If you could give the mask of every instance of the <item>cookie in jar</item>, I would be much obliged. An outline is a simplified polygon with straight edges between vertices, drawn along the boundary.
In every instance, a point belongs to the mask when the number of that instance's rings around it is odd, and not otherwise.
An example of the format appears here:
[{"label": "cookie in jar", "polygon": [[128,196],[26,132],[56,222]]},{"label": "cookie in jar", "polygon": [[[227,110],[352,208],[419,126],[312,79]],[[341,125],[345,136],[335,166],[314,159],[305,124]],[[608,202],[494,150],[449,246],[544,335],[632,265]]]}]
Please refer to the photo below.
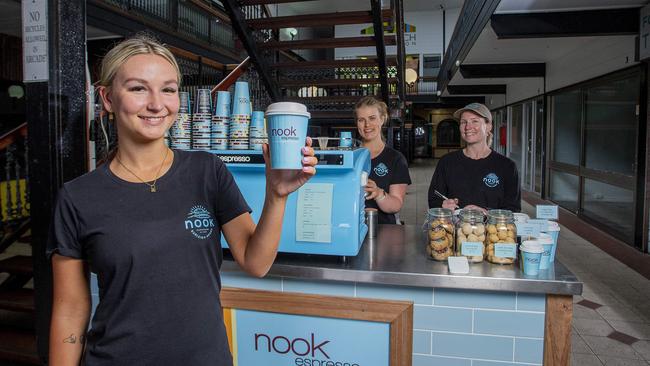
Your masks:
[{"label": "cookie in jar", "polygon": [[451,210],[443,208],[434,208],[427,210],[428,245],[426,247],[427,256],[432,259],[440,261],[445,261],[449,257],[453,255],[454,236],[453,213]]},{"label": "cookie in jar", "polygon": [[486,227],[484,223],[484,216],[482,211],[474,209],[463,209],[459,215],[459,220],[456,226],[456,240],[455,247],[456,255],[466,257],[470,263],[477,263],[483,261],[485,252]]},{"label": "cookie in jar", "polygon": [[517,234],[514,215],[510,210],[489,210],[486,226],[487,231],[485,243],[486,249],[486,258],[489,262],[499,264],[513,264],[517,255]]}]

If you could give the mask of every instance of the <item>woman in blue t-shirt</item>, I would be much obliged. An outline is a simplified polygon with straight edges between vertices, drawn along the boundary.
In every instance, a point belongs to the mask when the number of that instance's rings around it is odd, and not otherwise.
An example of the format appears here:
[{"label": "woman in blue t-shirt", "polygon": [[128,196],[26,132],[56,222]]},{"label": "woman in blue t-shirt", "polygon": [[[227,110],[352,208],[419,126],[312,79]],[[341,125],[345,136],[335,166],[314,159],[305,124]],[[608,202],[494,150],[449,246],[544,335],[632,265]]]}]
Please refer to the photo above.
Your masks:
[{"label": "woman in blue t-shirt", "polygon": [[386,145],[382,135],[382,128],[388,117],[387,105],[371,96],[367,96],[359,100],[355,107],[355,113],[358,132],[362,141],[362,146],[370,150],[371,160],[371,170],[366,188],[366,208],[377,208],[379,212],[378,223],[383,224],[397,224],[396,215],[402,208],[407,187],[411,182],[406,160],[402,154]]},{"label": "woman in blue t-shirt", "polygon": [[[309,138],[303,150],[303,169],[292,171],[266,169],[266,196],[258,225],[252,221],[250,210],[225,165],[210,153],[169,150],[164,141],[165,133],[175,121],[179,108],[179,89],[181,76],[177,62],[168,49],[145,35],[122,41],[104,56],[98,90],[104,107],[117,125],[119,146],[110,160],[95,170],[65,184],[60,191],[50,231],[48,251],[52,256],[53,280],[53,303],[51,323],[49,365],[90,365],[232,365],[219,299],[221,254],[220,233],[225,236],[235,261],[250,275],[260,277],[267,273],[277,253],[287,196],[305,183],[315,172],[316,161]],[[91,329],[86,333],[91,311],[89,270],[97,274],[100,300],[93,317]],[[268,162],[268,145],[263,146],[264,159]]]}]

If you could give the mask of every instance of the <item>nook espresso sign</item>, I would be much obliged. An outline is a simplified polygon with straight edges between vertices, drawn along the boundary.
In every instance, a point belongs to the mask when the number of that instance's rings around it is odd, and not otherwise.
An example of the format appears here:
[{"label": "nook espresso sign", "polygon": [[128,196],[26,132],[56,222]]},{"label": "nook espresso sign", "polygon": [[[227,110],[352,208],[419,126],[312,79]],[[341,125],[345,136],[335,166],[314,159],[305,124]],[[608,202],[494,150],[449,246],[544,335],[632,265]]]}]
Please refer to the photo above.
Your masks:
[{"label": "nook espresso sign", "polygon": [[231,319],[225,320],[230,327],[227,332],[231,337],[232,352],[235,365],[312,366],[389,366],[389,324],[359,320],[339,319],[263,312],[235,309],[230,309],[223,314]]}]

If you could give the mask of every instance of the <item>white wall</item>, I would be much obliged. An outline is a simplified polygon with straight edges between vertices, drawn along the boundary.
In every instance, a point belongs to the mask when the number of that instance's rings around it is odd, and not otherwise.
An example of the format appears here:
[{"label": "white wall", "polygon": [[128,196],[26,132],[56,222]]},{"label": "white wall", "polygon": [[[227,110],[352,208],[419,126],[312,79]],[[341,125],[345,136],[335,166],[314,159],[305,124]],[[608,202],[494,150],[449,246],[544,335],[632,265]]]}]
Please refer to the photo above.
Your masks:
[{"label": "white wall", "polygon": [[[443,23],[443,11],[422,11],[418,12],[404,12],[405,23],[416,26],[416,32],[412,33],[405,33],[405,48],[406,54],[443,54],[443,31],[442,27]],[[360,56],[372,56],[376,55],[376,51],[375,47],[359,47],[355,48],[336,48],[335,53],[335,59],[356,58]],[[341,25],[335,27],[335,37],[357,37],[361,36],[361,30],[373,25],[371,24],[356,24],[354,25]],[[445,16],[446,20],[445,24],[446,32],[445,37],[447,40],[445,44],[447,47],[459,15],[460,9],[451,9],[446,11]],[[389,46],[387,49],[387,55],[396,55],[396,46]],[[419,72],[421,75],[422,69],[422,61],[421,59]]]}]

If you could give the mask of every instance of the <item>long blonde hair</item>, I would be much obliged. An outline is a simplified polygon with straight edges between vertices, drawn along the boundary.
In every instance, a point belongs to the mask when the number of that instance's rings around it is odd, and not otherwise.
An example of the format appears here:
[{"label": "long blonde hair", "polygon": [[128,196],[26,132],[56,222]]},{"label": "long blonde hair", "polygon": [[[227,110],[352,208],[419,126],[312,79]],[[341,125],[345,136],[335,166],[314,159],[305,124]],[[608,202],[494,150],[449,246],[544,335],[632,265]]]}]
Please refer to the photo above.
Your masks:
[{"label": "long blonde hair", "polygon": [[123,41],[114,46],[104,57],[101,64],[100,78],[97,83],[98,86],[109,88],[111,85],[119,68],[132,56],[143,54],[151,54],[161,56],[171,64],[177,73],[177,80],[180,86],[182,78],[179,66],[174,56],[170,50],[150,35],[144,33],[140,33]]}]

